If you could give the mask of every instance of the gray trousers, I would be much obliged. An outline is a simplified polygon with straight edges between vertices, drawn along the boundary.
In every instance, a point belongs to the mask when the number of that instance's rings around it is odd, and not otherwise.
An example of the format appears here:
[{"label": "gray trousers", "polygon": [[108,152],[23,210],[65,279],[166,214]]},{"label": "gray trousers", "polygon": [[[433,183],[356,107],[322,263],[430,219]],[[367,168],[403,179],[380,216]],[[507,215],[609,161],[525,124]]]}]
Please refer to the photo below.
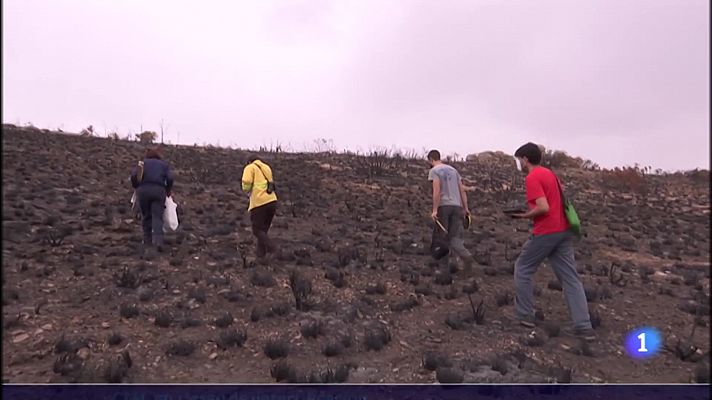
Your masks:
[{"label": "gray trousers", "polygon": [[438,219],[448,232],[449,246],[450,251],[457,255],[466,263],[471,265],[473,258],[470,252],[464,247],[464,216],[465,216],[463,208],[458,206],[440,206],[437,213]]},{"label": "gray trousers", "polygon": [[575,328],[580,329],[590,329],[591,326],[586,296],[576,268],[573,243],[573,234],[567,231],[559,233],[533,236],[528,240],[515,264],[515,278],[516,292],[515,311],[518,318],[530,321],[534,321],[533,294],[533,277],[539,266],[548,257],[554,273],[561,284],[567,305]]}]

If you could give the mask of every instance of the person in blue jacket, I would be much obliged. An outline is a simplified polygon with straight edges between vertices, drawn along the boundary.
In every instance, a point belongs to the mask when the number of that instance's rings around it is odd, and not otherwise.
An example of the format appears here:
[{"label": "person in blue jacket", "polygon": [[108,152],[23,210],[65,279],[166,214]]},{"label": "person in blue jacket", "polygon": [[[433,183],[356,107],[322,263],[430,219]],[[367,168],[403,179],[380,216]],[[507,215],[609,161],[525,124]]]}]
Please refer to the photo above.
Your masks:
[{"label": "person in blue jacket", "polygon": [[133,169],[131,175],[131,183],[136,192],[142,217],[143,235],[143,245],[153,244],[159,252],[163,250],[164,242],[163,219],[166,197],[170,197],[174,181],[170,166],[166,161],[162,160],[161,154],[157,148],[150,148],[146,150],[144,160]]}]

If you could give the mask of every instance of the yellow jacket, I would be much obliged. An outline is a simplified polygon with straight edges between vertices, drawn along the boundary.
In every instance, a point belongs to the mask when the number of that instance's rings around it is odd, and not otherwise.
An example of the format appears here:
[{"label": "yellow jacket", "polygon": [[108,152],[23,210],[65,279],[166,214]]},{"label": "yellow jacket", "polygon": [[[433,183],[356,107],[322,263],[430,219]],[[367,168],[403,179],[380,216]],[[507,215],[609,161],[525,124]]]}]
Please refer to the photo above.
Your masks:
[{"label": "yellow jacket", "polygon": [[277,201],[277,197],[275,193],[267,194],[267,181],[274,182],[271,168],[261,160],[257,160],[244,167],[242,179],[242,187],[243,191],[250,193],[249,211],[253,209],[272,202]]}]

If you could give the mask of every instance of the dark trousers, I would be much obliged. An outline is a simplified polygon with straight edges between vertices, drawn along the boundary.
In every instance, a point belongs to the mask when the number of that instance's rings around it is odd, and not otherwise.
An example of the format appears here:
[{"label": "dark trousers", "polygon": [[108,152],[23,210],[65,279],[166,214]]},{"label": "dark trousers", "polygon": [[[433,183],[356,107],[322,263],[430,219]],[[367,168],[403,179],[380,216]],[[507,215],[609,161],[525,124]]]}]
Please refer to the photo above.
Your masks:
[{"label": "dark trousers", "polygon": [[464,247],[464,221],[465,213],[463,208],[458,206],[440,206],[437,213],[438,219],[443,226],[448,232],[447,236],[449,241],[449,247],[452,253],[461,258],[464,263],[471,265],[473,262],[473,258],[470,252]]},{"label": "dark trousers", "polygon": [[275,201],[255,208],[250,211],[250,215],[252,226],[252,231],[257,240],[257,250],[256,255],[260,258],[264,257],[269,252],[273,252],[275,249],[268,235],[268,232],[270,228],[277,209],[277,202]]},{"label": "dark trousers", "polygon": [[163,240],[164,236],[163,227],[163,215],[165,207],[166,191],[164,187],[157,185],[147,184],[140,186],[137,190],[137,195],[142,217],[143,235],[145,244],[152,243],[157,246],[163,246]]}]

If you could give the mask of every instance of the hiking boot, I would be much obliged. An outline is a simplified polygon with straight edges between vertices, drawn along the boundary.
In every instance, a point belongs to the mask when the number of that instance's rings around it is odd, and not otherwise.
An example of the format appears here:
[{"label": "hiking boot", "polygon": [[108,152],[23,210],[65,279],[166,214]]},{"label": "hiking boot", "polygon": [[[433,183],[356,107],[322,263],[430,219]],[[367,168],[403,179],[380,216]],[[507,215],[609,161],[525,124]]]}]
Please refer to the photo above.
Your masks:
[{"label": "hiking boot", "polygon": [[563,328],[562,333],[567,336],[582,339],[586,341],[593,341],[596,339],[596,335],[593,329],[589,328]]}]

